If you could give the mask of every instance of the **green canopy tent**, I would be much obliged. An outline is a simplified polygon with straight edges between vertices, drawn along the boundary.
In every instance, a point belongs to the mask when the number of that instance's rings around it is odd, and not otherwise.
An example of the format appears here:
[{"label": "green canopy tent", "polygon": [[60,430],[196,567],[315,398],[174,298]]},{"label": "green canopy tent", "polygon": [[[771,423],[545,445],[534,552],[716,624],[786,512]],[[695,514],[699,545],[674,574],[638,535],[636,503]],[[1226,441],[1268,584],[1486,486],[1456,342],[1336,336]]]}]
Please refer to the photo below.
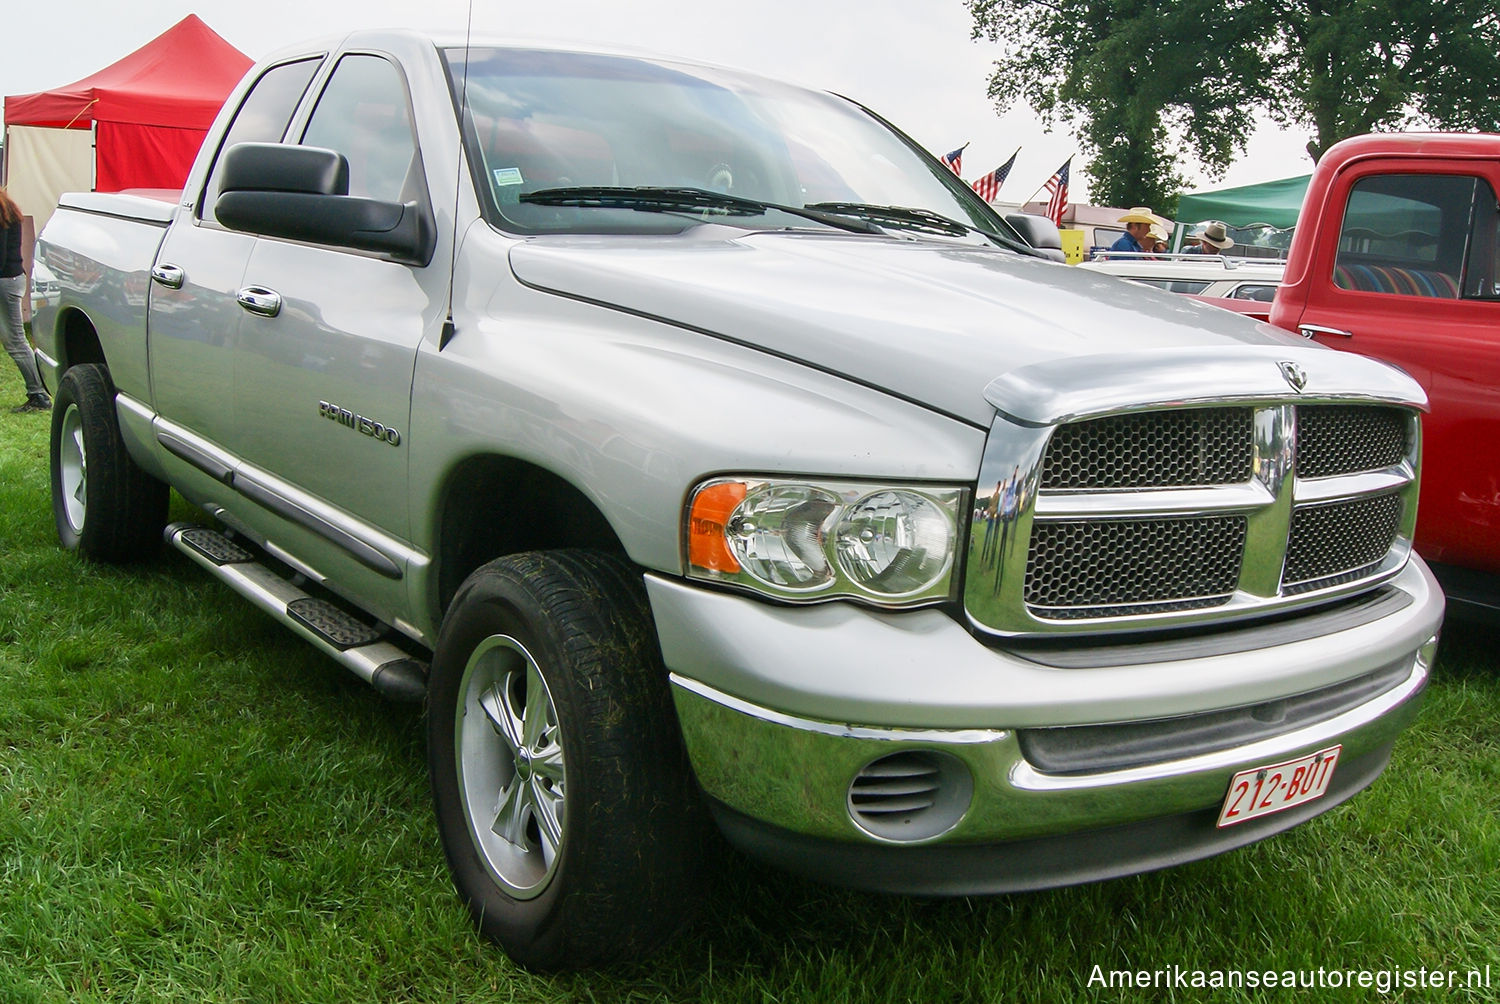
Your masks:
[{"label": "green canopy tent", "polygon": [[1283,257],[1288,247],[1311,176],[1302,175],[1263,183],[1204,192],[1187,193],[1180,197],[1177,216],[1182,225],[1177,230],[1175,246],[1179,247],[1188,230],[1204,221],[1217,220],[1225,222],[1238,247],[1238,253],[1270,257]]},{"label": "green canopy tent", "polygon": [[1311,174],[1262,183],[1204,192],[1187,193],[1181,196],[1177,213],[1179,220],[1192,223],[1208,220],[1220,220],[1235,228],[1248,228],[1256,224],[1264,224],[1279,229],[1287,229],[1295,226]]}]

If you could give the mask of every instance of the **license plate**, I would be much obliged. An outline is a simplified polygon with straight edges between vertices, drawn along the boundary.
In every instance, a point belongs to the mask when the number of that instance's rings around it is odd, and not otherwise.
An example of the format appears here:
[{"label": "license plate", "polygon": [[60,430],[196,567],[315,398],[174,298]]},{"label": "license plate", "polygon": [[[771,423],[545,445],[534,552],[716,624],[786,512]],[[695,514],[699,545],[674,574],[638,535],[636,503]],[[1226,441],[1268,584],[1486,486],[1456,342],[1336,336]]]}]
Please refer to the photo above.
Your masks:
[{"label": "license plate", "polygon": [[1221,828],[1277,812],[1318,798],[1326,792],[1342,749],[1339,745],[1293,760],[1239,772],[1232,779],[1216,826]]}]

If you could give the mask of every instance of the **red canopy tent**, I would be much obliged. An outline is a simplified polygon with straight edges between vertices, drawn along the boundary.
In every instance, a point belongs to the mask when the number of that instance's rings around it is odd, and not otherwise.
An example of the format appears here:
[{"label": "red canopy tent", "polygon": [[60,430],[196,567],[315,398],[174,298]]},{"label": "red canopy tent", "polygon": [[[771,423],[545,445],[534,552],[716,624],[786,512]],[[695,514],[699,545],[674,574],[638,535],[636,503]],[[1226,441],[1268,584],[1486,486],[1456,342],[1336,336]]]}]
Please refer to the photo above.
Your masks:
[{"label": "red canopy tent", "polygon": [[189,15],[170,29],[120,60],[75,83],[34,94],[6,97],[4,111],[7,134],[13,127],[94,131],[94,190],[104,192],[132,188],[181,188],[202,140],[224,100],[253,62],[194,15]]}]

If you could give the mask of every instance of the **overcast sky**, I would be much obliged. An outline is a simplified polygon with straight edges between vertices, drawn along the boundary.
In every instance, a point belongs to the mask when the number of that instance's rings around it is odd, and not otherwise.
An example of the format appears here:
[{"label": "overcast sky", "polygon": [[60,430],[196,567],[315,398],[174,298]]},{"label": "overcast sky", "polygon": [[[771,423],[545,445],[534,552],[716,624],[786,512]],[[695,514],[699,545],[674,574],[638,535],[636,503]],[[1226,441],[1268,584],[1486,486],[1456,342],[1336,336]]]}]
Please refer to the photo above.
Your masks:
[{"label": "overcast sky", "polygon": [[[969,181],[1001,165],[1019,145],[1020,157],[1000,196],[1004,201],[1024,202],[1077,147],[1066,131],[1048,131],[1026,107],[998,116],[985,94],[994,47],[969,40],[971,21],[962,0],[677,0],[543,0],[531,3],[477,0],[473,12],[474,32],[616,45],[722,64],[844,94],[873,108],[938,155],[967,142],[962,175]],[[467,0],[166,0],[62,0],[7,3],[0,67],[0,95],[15,95],[50,89],[87,76],[156,36],[191,12],[249,56],[256,59],[290,41],[362,27],[398,26],[463,31],[469,12]],[[1311,171],[1301,138],[1266,126],[1252,139],[1248,155],[1221,180],[1210,182],[1188,169],[1196,188],[1216,188],[1265,181]],[[1074,161],[1072,201],[1087,201],[1080,157]]]}]

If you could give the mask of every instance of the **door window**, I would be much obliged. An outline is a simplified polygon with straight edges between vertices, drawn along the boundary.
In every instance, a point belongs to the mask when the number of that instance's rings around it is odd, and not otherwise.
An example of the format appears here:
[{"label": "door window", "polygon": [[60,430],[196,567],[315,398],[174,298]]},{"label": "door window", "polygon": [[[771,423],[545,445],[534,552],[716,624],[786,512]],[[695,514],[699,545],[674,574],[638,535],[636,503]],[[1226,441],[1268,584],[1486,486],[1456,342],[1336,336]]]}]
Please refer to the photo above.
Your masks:
[{"label": "door window", "polygon": [[1347,202],[1334,270],[1334,284],[1343,290],[1448,299],[1478,295],[1478,289],[1494,289],[1495,195],[1487,180],[1462,175],[1410,174],[1370,176],[1355,182]]},{"label": "door window", "polygon": [[303,145],[332,149],[346,156],[349,166],[349,195],[386,201],[401,202],[418,199],[418,173],[417,148],[405,86],[399,70],[389,60],[373,55],[352,55],[341,58],[319,100],[301,140]]},{"label": "door window", "polygon": [[256,81],[236,112],[222,142],[199,204],[199,218],[211,218],[211,208],[219,192],[221,167],[224,153],[234,144],[244,142],[281,142],[294,111],[322,60],[313,58],[272,66]]}]

